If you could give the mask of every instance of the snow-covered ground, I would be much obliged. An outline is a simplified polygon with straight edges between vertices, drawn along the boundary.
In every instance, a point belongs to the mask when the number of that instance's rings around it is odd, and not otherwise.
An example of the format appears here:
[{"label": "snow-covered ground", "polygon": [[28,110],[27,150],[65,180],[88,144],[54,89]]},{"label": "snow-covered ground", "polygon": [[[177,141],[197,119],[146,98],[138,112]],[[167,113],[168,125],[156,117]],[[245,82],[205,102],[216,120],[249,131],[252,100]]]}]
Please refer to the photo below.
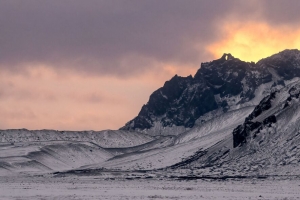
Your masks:
[{"label": "snow-covered ground", "polygon": [[158,199],[197,200],[208,200],[212,199],[216,200],[247,200],[251,199],[256,200],[293,200],[300,199],[299,179],[286,180],[282,179],[277,180],[272,178],[264,180],[258,179],[246,179],[212,180],[208,179],[200,180],[182,180],[149,178],[137,179],[104,179],[100,176],[66,176],[62,177],[38,176],[31,177],[21,176],[11,176],[7,177],[1,177],[0,182],[0,200],[34,200],[38,199],[49,200],[90,200],[95,199],[123,200]]}]

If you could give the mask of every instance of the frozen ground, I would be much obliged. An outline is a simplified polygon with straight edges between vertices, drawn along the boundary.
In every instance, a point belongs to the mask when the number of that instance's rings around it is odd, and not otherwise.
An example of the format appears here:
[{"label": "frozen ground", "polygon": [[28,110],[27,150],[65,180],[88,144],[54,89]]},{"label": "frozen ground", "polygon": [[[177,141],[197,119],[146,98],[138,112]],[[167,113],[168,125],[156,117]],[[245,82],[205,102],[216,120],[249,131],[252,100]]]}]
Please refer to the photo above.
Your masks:
[{"label": "frozen ground", "polygon": [[78,176],[56,177],[32,176],[28,177],[22,176],[11,176],[7,177],[1,177],[0,182],[0,200],[33,200],[37,199],[50,200],[56,199],[58,200],[65,199],[69,200],[74,199],[78,200],[81,199],[87,200],[92,199],[111,199],[109,200],[132,199],[190,199],[203,199],[207,200],[212,199],[226,199],[230,200],[257,199],[280,199],[289,200],[300,199],[300,179],[287,180],[281,179],[277,180],[272,178],[266,179],[246,179],[224,180],[192,180],[156,179],[145,179],[147,178],[129,180],[125,179],[107,179],[97,176]]}]

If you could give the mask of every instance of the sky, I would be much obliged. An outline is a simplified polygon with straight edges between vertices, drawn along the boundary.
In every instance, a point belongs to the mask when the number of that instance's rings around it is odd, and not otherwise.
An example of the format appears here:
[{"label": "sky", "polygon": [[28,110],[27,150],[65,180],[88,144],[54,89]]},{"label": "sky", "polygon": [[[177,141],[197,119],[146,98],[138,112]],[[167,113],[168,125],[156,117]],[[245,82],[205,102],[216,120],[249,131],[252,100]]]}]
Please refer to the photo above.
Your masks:
[{"label": "sky", "polygon": [[29,0],[0,1],[0,129],[14,129],[19,128],[69,130],[93,130],[118,129],[137,115],[143,104],[146,104],[151,93],[160,87],[176,74],[183,76],[194,75],[199,68],[201,63],[217,59],[225,53],[230,53],[241,60],[257,62],[261,58],[267,57],[282,50],[300,48],[300,0],[253,0],[249,1],[231,0],[116,0],[53,0],[49,1]]}]

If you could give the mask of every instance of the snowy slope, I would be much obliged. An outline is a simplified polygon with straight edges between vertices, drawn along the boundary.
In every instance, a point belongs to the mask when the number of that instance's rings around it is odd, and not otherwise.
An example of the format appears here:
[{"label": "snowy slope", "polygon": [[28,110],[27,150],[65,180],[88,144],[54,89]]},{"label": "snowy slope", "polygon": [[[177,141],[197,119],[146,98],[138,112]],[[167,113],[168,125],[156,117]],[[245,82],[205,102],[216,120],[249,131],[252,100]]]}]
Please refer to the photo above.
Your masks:
[{"label": "snowy slope", "polygon": [[[194,159],[187,160],[180,165],[178,165],[178,169],[188,168],[189,169],[194,169],[194,173],[200,175],[300,175],[300,126],[300,104],[299,100],[300,92],[300,82],[293,83],[278,91],[275,91],[264,99],[260,103],[248,117],[245,121],[243,127],[256,122],[258,125],[251,129],[247,129],[246,140],[238,145],[235,149],[233,145],[234,140],[233,135],[221,141],[216,145],[210,147],[202,152],[201,156]],[[243,134],[246,132],[240,131],[235,134]],[[238,128],[235,130],[243,130]]]}]

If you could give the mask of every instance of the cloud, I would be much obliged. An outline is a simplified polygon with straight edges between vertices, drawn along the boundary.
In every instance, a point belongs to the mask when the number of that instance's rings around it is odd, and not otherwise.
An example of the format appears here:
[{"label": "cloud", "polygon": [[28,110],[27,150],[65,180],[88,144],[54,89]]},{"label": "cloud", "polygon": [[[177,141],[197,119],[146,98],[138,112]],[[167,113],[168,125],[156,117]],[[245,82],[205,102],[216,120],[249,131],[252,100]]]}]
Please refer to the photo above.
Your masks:
[{"label": "cloud", "polygon": [[35,66],[44,65],[59,71],[66,71],[101,76],[133,77],[137,75],[147,73],[152,70],[160,70],[156,63],[171,65],[193,65],[197,69],[200,62],[209,61],[216,56],[207,50],[207,46],[226,39],[221,29],[226,25],[234,29],[233,22],[246,23],[250,21],[258,23],[264,23],[272,27],[291,26],[300,23],[298,8],[300,4],[299,0],[289,0],[285,1],[277,0],[270,1],[264,0],[241,1],[231,0],[198,1],[194,0],[182,1],[177,0],[167,1],[152,0],[96,1],[53,1],[43,2],[35,0],[25,1],[0,1],[0,44],[1,48],[0,59],[0,69],[9,70],[15,73],[25,73],[24,69]]},{"label": "cloud", "polygon": [[243,60],[248,61],[254,61],[256,62],[261,59],[286,49],[300,48],[300,28],[296,28],[282,25],[283,26],[279,26],[273,27],[265,23],[253,22],[242,23],[236,22],[223,27],[222,31],[224,35],[223,39],[212,44],[207,46],[207,50],[212,53],[215,57],[219,57],[225,52],[231,53],[234,56]]},{"label": "cloud", "polygon": [[[103,75],[110,75],[122,77],[145,73],[156,68],[155,63],[192,64],[198,66],[200,62],[209,58],[209,56],[203,47],[212,42],[218,37],[219,33],[214,31],[218,21],[233,12],[241,14],[252,13],[243,4],[233,0],[196,1],[192,0],[187,1],[165,1],[151,0],[141,1],[136,0],[126,1],[54,1],[44,2],[33,0],[29,0],[25,2],[7,1],[0,3],[0,33],[1,37],[0,44],[2,50],[0,56],[0,67],[7,70],[11,70],[15,73],[29,65],[33,66],[43,64],[58,70],[75,70],[81,73]],[[197,42],[202,48],[195,46]]]},{"label": "cloud", "polygon": [[260,7],[262,8],[262,18],[268,23],[272,26],[277,26],[288,25],[292,26],[299,25],[300,23],[300,12],[299,14],[300,1],[296,0],[285,0],[287,1],[275,0],[270,1],[266,0],[262,0],[258,3],[260,3]]}]

